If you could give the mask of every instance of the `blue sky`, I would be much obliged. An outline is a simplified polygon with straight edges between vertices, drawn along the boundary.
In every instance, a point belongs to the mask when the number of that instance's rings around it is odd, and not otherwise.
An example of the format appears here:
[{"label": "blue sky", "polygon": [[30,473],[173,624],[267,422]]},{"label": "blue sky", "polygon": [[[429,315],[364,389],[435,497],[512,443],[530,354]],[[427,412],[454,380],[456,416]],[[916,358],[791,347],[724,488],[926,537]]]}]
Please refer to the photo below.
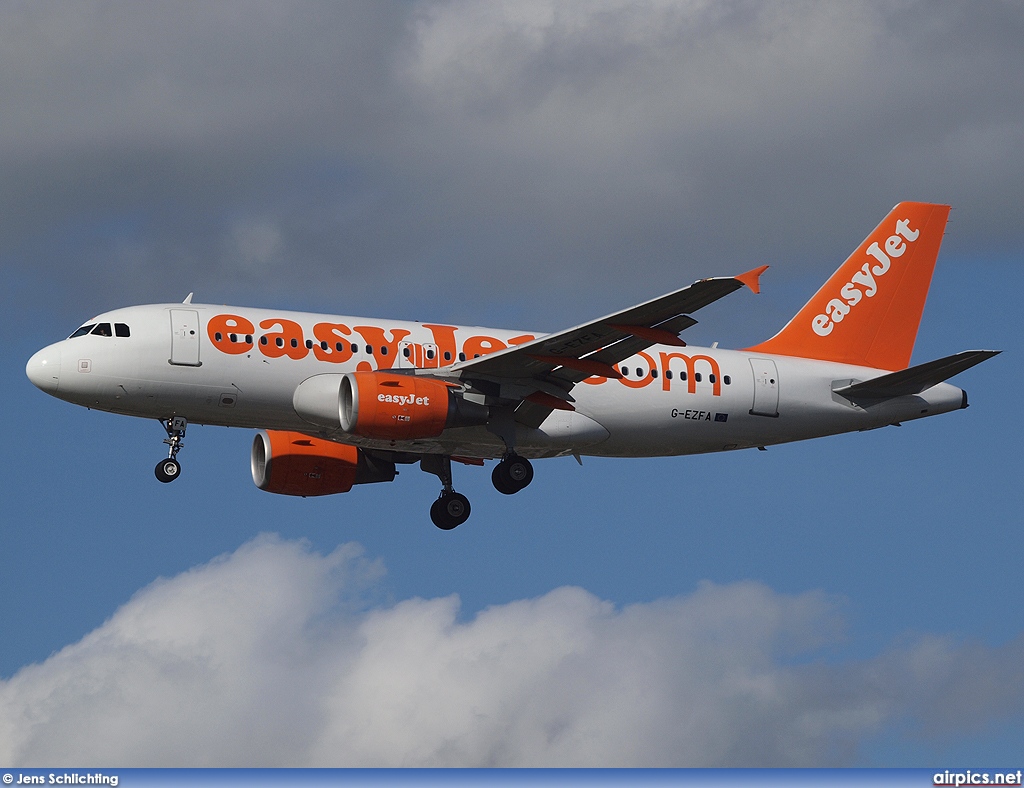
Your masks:
[{"label": "blue sky", "polygon": [[[1022,109],[1003,92],[1022,72],[1017,8],[851,3],[834,16],[782,4],[556,6],[537,4],[222,5],[219,12],[163,3],[145,10],[88,2],[66,16],[42,7],[8,8],[0,92],[13,120],[0,138],[0,203],[11,220],[0,233],[0,298],[14,330],[0,350],[2,515],[0,522],[0,717],[31,722],[0,730],[0,762],[147,765],[1013,765],[1024,730],[1024,658],[1019,377]],[[159,424],[80,409],[37,392],[23,375],[26,358],[100,311],[131,303],[197,300],[554,331],[704,277],[770,264],[759,297],[743,291],[703,311],[686,340],[740,347],[772,335],[900,199],[945,201],[954,207],[913,358],[917,363],[973,347],[1006,351],[955,380],[972,397],[969,410],[872,432],[722,456],[540,462],[530,489],[510,498],[494,492],[486,469],[457,468],[456,486],[473,500],[473,518],[451,534],[433,528],[426,513],[438,483],[412,466],[392,483],[323,499],[298,500],[261,493],[249,479],[250,431],[192,426],[178,482],[161,486],[152,475],[164,438]]]}]

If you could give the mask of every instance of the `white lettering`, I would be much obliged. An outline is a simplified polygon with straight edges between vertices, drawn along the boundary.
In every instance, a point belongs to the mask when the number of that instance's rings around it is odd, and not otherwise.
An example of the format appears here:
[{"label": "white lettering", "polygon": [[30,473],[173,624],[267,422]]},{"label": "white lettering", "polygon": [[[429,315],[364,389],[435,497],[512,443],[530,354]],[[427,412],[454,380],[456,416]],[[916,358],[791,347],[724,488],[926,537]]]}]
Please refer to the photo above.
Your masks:
[{"label": "white lettering", "polygon": [[897,258],[902,256],[906,250],[906,246],[902,239],[897,235],[893,235],[887,239],[885,245],[886,253],[892,258]]},{"label": "white lettering", "polygon": [[877,291],[877,285],[873,276],[870,270],[870,263],[865,263],[861,270],[854,273],[851,278],[852,283],[864,285],[866,289],[865,295],[869,297],[873,297]]},{"label": "white lettering", "polygon": [[879,265],[874,266],[872,270],[875,275],[884,275],[889,269],[891,262],[889,258],[882,252],[877,242],[873,242],[866,251],[870,255],[874,257],[879,261]]},{"label": "white lettering", "polygon": [[918,230],[910,230],[909,225],[909,220],[905,219],[902,219],[896,222],[896,232],[912,243],[914,241],[918,238],[920,231]]},{"label": "white lettering", "polygon": [[[864,250],[875,262],[869,261],[851,275],[850,280],[841,287],[839,294],[841,298],[831,298],[825,306],[825,313],[816,315],[812,318],[811,327],[815,334],[822,337],[829,336],[834,329],[836,323],[840,323],[864,297],[873,297],[878,291],[878,284],[875,277],[881,277],[891,269],[892,260],[902,257],[908,249],[908,243],[915,242],[921,231],[909,228],[909,219],[901,219],[896,222],[895,230],[896,234],[891,235],[884,241],[885,249],[884,253],[878,241],[874,241]],[[863,287],[863,291],[855,285]]]},{"label": "white lettering", "polygon": [[843,301],[838,299],[831,299],[826,307],[826,311],[829,317],[836,323],[841,322],[850,311],[850,306]]},{"label": "white lettering", "polygon": [[862,292],[851,283],[847,283],[841,290],[841,295],[850,306],[854,306],[861,300],[863,296]]}]

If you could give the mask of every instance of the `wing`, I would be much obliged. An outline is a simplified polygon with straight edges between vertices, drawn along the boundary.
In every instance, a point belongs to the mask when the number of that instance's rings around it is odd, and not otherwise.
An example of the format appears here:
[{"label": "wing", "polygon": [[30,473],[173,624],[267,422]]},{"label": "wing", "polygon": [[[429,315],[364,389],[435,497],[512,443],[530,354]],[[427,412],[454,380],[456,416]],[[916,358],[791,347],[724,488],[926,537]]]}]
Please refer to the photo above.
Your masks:
[{"label": "wing", "polygon": [[852,400],[877,400],[917,394],[1000,353],[1002,351],[983,350],[962,351],[956,354],[858,383],[836,389],[835,393]]},{"label": "wing", "polygon": [[516,407],[515,421],[535,428],[556,408],[572,409],[571,389],[581,381],[591,376],[622,377],[614,365],[655,344],[686,346],[677,334],[697,322],[690,314],[744,286],[759,293],[759,277],[769,266],[763,266],[735,277],[722,277],[700,280],[689,286],[643,303],[572,328],[544,336],[530,342],[450,366],[446,371],[487,395],[501,399]]}]

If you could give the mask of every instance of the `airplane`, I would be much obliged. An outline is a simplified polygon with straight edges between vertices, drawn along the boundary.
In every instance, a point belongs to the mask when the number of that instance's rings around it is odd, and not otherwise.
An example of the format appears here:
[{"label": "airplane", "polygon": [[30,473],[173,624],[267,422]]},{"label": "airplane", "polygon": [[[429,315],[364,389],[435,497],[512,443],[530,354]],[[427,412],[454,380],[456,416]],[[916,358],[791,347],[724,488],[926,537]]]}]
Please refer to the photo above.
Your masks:
[{"label": "airplane", "polygon": [[155,468],[155,477],[166,484],[180,476],[179,455],[189,423],[256,428],[250,459],[255,486],[267,492],[304,497],[348,492],[356,484],[394,481],[398,466],[415,464],[437,476],[443,488],[429,512],[434,525],[448,531],[467,521],[472,507],[453,487],[452,462],[480,466],[493,459],[492,483],[499,492],[511,496],[533,481],[532,459],[571,456],[634,457],[669,456],[747,449],[891,425],[968,407],[966,393],[945,380],[1001,352],[973,349],[910,367],[911,356],[950,206],[902,201],[884,219],[781,331],[764,342],[739,350],[689,347],[679,334],[697,322],[692,314],[744,286],[758,294],[765,265],[736,276],[710,278],[567,330],[547,334],[473,327],[191,303],[192,293],[181,303],[134,306],[99,314],[63,340],[36,352],[25,366],[28,379],[45,393],[88,408],[159,420],[167,434],[168,455]]}]

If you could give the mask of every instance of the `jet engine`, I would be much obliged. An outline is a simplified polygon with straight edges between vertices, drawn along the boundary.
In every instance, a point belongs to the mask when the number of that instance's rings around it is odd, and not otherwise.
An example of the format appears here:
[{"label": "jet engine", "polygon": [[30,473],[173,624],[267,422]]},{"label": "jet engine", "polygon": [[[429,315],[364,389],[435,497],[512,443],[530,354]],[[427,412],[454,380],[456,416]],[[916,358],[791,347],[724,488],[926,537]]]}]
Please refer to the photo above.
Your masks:
[{"label": "jet engine", "polygon": [[315,424],[341,429],[353,435],[380,440],[410,440],[438,437],[446,428],[485,425],[490,413],[486,406],[465,400],[456,388],[436,379],[412,375],[367,371],[350,373],[317,375],[302,382],[293,394],[293,406],[300,417]]},{"label": "jet engine", "polygon": [[391,481],[396,477],[395,463],[370,455],[356,447],[316,438],[300,433],[268,430],[259,432],[254,439],[251,454],[252,477],[257,487],[268,492],[306,497],[348,492],[355,484]]}]

